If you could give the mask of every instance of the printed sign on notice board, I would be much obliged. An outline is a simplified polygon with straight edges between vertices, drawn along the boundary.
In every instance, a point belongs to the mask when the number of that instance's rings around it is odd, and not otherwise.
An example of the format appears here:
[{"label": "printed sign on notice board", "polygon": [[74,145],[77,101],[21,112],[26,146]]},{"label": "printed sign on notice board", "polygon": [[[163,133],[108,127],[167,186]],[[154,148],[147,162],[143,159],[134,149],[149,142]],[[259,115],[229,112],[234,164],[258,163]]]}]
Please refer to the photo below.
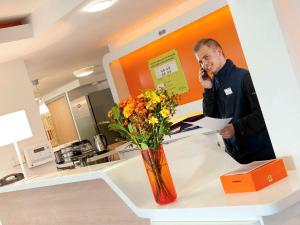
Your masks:
[{"label": "printed sign on notice board", "polygon": [[170,93],[179,94],[184,93],[189,91],[187,81],[178,56],[177,50],[174,49],[148,61],[148,66],[150,71],[156,88],[163,87]]}]

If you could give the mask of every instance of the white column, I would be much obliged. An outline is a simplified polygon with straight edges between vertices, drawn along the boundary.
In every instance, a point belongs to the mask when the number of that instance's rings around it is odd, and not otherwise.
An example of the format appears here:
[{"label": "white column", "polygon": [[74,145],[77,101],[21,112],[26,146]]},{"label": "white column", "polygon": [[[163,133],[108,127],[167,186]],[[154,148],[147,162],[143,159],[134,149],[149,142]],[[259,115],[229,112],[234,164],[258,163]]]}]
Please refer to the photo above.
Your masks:
[{"label": "white column", "polygon": [[300,145],[299,141],[300,117],[300,96],[299,87],[297,83],[297,77],[293,69],[289,53],[287,49],[272,0],[228,0],[231,11],[246,59],[254,84],[274,148],[277,156],[291,156],[294,161],[297,168],[300,169]]},{"label": "white column", "polygon": [[284,39],[286,43],[294,69],[296,72],[299,88],[300,86],[300,47],[299,43],[300,37],[300,29],[298,29],[300,26],[300,0],[273,0],[282,32],[283,32]]}]

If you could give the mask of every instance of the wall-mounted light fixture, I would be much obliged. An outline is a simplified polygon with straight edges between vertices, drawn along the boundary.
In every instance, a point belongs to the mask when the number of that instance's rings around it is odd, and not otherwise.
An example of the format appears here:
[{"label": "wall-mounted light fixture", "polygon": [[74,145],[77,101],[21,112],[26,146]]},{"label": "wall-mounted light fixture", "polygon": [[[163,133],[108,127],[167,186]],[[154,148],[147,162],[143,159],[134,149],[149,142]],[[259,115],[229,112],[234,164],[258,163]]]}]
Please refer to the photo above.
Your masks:
[{"label": "wall-mounted light fixture", "polygon": [[43,100],[40,96],[39,89],[38,91],[39,80],[37,79],[35,80],[34,81],[33,79],[32,84],[35,86],[36,90],[37,93],[35,94],[39,95],[34,99],[38,102],[40,115],[46,114],[49,113],[49,110],[47,106]]},{"label": "wall-mounted light fixture", "polygon": [[48,108],[44,101],[41,99],[40,98],[39,107],[39,111],[41,115],[49,113],[49,109]]},{"label": "wall-mounted light fixture", "polygon": [[95,0],[86,5],[83,9],[83,11],[88,12],[96,12],[106,9],[110,7],[114,4],[115,0]]}]

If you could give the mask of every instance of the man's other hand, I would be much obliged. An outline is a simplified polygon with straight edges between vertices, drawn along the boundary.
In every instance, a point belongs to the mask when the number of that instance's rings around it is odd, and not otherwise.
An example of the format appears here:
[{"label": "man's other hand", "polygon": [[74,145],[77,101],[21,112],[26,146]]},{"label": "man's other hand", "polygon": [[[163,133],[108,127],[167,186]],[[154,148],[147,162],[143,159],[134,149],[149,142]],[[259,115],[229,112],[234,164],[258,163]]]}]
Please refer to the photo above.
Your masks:
[{"label": "man's other hand", "polygon": [[224,128],[219,131],[219,134],[225,139],[229,139],[233,137],[235,133],[234,126],[231,124],[227,124]]}]

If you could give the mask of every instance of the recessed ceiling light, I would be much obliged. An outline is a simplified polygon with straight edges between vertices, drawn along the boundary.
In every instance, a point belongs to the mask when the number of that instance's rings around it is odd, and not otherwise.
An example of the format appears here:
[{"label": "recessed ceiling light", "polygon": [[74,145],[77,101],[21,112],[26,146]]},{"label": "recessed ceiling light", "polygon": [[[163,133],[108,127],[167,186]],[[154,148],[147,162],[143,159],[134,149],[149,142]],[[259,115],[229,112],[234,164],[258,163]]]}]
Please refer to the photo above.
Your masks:
[{"label": "recessed ceiling light", "polygon": [[87,12],[97,12],[108,8],[112,6],[114,2],[113,0],[96,0],[94,1],[93,1],[87,5],[85,6],[83,10]]},{"label": "recessed ceiling light", "polygon": [[74,76],[78,77],[79,78],[84,77],[90,75],[94,72],[94,66],[90,66],[88,67],[87,67],[77,70],[73,72]]}]

